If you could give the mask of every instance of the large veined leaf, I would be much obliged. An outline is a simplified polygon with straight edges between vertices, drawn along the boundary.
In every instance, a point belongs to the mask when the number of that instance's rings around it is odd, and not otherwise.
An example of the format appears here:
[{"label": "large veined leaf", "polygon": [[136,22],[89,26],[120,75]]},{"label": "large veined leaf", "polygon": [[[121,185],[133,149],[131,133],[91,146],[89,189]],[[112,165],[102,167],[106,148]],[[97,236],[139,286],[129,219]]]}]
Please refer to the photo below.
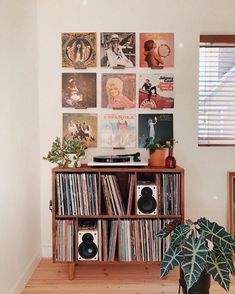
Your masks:
[{"label": "large veined leaf", "polygon": [[227,266],[229,270],[232,275],[235,275],[235,269],[232,257],[233,256],[233,252],[230,248],[226,247],[221,249],[222,248],[219,248],[215,245],[213,249],[215,256],[219,257],[221,256],[227,262]]},{"label": "large veined leaf", "polygon": [[208,272],[212,275],[213,279],[219,283],[221,287],[223,287],[228,293],[230,284],[229,271],[226,260],[221,256],[216,256],[214,252],[212,251],[211,253],[210,251],[207,257],[207,264]]},{"label": "large veined leaf", "polygon": [[166,276],[170,270],[172,270],[175,266],[179,265],[182,260],[183,256],[182,251],[178,246],[178,248],[174,248],[170,247],[165,253],[164,256],[163,261],[162,261],[160,270],[161,276],[162,277]]},{"label": "large veined leaf", "polygon": [[172,234],[171,245],[172,247],[180,245],[185,239],[188,232],[189,232],[190,228],[188,225],[184,224],[182,225],[181,225],[175,228],[173,235]]},{"label": "large veined leaf", "polygon": [[208,253],[208,249],[206,245],[205,238],[203,232],[199,239],[196,239],[193,235],[186,239],[182,247],[183,257],[184,255],[183,260],[181,264],[181,267],[184,273],[184,276],[187,286],[188,291],[199,278],[202,272],[205,268],[206,258]]},{"label": "large veined leaf", "polygon": [[205,234],[205,237],[215,244],[219,247],[223,248],[226,247],[230,248],[233,250],[235,250],[235,241],[232,237],[224,228],[225,227],[220,226],[216,223],[215,222],[211,222],[205,218],[200,218],[197,222],[201,229]]},{"label": "large veined leaf", "polygon": [[156,235],[157,237],[164,238],[168,236],[181,222],[181,220],[182,219],[178,218],[170,222],[165,225]]}]

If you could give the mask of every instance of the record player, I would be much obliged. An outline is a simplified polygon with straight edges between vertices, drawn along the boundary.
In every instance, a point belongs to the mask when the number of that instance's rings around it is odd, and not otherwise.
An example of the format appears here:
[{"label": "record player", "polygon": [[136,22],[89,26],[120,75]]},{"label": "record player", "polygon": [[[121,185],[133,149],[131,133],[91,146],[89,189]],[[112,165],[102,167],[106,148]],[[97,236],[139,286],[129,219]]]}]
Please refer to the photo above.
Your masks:
[{"label": "record player", "polygon": [[93,162],[88,162],[88,166],[133,166],[147,166],[148,164],[147,162],[139,159],[140,154],[138,151],[137,153],[131,154],[115,155],[111,155],[97,156],[93,157]]}]

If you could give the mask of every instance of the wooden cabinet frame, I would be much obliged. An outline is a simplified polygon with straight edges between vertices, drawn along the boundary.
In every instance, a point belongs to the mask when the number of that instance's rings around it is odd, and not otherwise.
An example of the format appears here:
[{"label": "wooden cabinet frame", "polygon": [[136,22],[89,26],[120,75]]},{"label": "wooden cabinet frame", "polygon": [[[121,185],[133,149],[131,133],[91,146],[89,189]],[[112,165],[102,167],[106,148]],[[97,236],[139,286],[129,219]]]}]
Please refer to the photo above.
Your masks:
[{"label": "wooden cabinet frame", "polygon": [[227,178],[228,182],[228,193],[227,210],[227,228],[233,237],[235,237],[235,172],[228,172]]},{"label": "wooden cabinet frame", "polygon": [[[52,169],[52,248],[53,262],[66,263],[68,264],[68,273],[69,279],[74,279],[75,275],[75,265],[85,263],[91,263],[90,264],[99,262],[108,263],[121,263],[126,264],[126,262],[120,261],[92,261],[77,261],[77,253],[75,254],[76,258],[73,262],[59,261],[56,260],[56,219],[71,219],[75,220],[76,228],[76,233],[78,230],[78,223],[80,219],[111,219],[116,219],[120,222],[120,219],[145,219],[149,218],[154,219],[170,219],[181,218],[182,222],[184,222],[184,169],[178,166],[173,169],[169,169],[162,167],[144,167],[140,168],[132,167],[125,168],[115,167],[102,167],[98,168],[94,167],[89,167],[84,165],[79,168],[66,168],[62,169],[56,168]],[[125,216],[103,214],[101,210],[101,185],[100,178],[103,173],[109,174],[110,173],[117,173],[115,174],[123,173],[127,175],[131,173],[135,174],[137,180],[138,175],[146,180],[152,179],[153,176],[157,173],[175,173],[180,174],[179,193],[179,205],[180,213],[175,215],[163,214],[159,215],[144,215],[142,216],[135,213],[128,215],[123,215]],[[96,173],[98,176],[98,183],[97,188],[98,192],[99,214],[94,216],[88,216],[70,215],[68,216],[56,215],[56,173]],[[145,261],[141,262],[131,261],[130,263],[151,263],[159,264],[159,261]],[[125,181],[121,183],[121,189],[125,193],[126,182]],[[76,242],[75,247],[76,249],[78,247],[77,238],[75,238]],[[135,192],[135,198],[136,196],[136,190]]]}]

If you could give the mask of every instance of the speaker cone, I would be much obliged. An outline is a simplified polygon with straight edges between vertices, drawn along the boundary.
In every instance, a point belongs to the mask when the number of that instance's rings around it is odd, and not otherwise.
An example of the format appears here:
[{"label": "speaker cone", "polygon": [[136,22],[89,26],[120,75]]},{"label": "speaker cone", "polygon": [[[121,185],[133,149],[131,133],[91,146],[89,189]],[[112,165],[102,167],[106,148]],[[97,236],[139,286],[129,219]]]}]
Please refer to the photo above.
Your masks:
[{"label": "speaker cone", "polygon": [[[138,208],[142,213],[149,214],[155,211],[157,206],[157,203],[154,197],[147,195],[142,193],[143,196],[139,198],[138,203],[137,201]],[[141,191],[143,192],[144,189],[148,189],[151,190],[151,194],[152,196],[152,190],[150,188],[146,187]],[[146,192],[149,193],[149,191]]]},{"label": "speaker cone", "polygon": [[152,196],[153,194],[153,192],[151,188],[149,187],[144,187],[143,189],[142,187],[141,194],[143,196]]},{"label": "speaker cone", "polygon": [[97,248],[96,244],[92,242],[93,243],[90,243],[82,242],[79,246],[78,250],[80,255],[83,259],[91,259],[95,257],[97,253]]}]

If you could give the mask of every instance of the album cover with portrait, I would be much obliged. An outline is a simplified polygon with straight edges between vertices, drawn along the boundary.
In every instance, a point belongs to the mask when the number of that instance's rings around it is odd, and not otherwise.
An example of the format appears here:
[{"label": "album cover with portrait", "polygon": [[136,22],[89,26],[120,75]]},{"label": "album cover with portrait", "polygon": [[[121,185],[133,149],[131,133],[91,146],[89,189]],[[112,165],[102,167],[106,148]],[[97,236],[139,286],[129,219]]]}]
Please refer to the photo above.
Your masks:
[{"label": "album cover with portrait", "polygon": [[101,32],[100,37],[100,45],[101,67],[108,67],[113,68],[117,67],[130,68],[135,67],[136,63],[136,51],[135,47],[136,41],[134,32]]},{"label": "album cover with portrait", "polygon": [[163,73],[165,74],[139,74],[139,108],[164,109],[165,108],[174,108],[174,78],[173,74]]},{"label": "album cover with portrait", "polygon": [[96,73],[62,73],[62,107],[69,107],[77,109],[82,108],[96,107]]},{"label": "album cover with portrait", "polygon": [[84,141],[87,147],[97,147],[97,115],[95,114],[77,113],[64,113],[63,116],[63,136],[69,137],[75,139],[82,141]]},{"label": "album cover with portrait", "polygon": [[116,109],[125,108],[136,108],[136,74],[102,74],[102,84],[101,103],[103,108],[118,108]]},{"label": "album cover with portrait", "polygon": [[171,67],[174,67],[174,33],[140,33],[140,67],[149,67],[155,69],[159,69]]},{"label": "album cover with portrait", "polygon": [[173,133],[173,114],[156,114],[150,113],[152,114],[139,114],[139,146],[140,148],[145,147],[146,139],[146,138],[150,137],[155,138],[157,137],[161,139],[161,144],[165,144],[165,142],[170,140],[170,139],[174,138]]},{"label": "album cover with portrait", "polygon": [[101,122],[101,137],[102,147],[119,148],[134,148],[136,145],[136,131],[135,114],[103,114]]},{"label": "album cover with portrait", "polygon": [[82,68],[91,67],[96,67],[97,61],[96,62],[97,57],[96,38],[96,33],[91,32],[89,33],[62,33],[62,67]]}]

